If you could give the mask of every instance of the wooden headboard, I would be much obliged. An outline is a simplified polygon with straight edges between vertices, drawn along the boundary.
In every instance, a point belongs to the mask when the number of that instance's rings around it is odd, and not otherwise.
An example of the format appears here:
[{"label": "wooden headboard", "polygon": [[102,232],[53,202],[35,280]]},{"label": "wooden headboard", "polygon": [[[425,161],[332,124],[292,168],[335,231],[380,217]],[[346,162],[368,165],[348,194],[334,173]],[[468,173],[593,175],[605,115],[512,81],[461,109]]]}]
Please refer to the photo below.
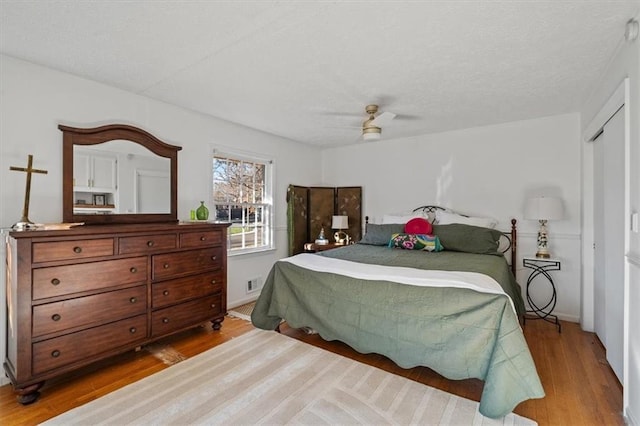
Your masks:
[{"label": "wooden headboard", "polygon": [[[517,229],[516,225],[517,221],[514,217],[511,221],[511,231],[501,231],[506,241],[505,244],[500,243],[499,248],[502,247],[502,253],[510,259],[510,266],[514,277],[516,276],[517,258]],[[468,216],[440,206],[430,205],[426,205],[415,208],[412,212],[420,212],[433,224],[436,218],[435,214],[438,210],[450,212],[463,216],[468,217]],[[366,227],[369,222],[369,216],[365,216],[365,233],[366,231]]]}]

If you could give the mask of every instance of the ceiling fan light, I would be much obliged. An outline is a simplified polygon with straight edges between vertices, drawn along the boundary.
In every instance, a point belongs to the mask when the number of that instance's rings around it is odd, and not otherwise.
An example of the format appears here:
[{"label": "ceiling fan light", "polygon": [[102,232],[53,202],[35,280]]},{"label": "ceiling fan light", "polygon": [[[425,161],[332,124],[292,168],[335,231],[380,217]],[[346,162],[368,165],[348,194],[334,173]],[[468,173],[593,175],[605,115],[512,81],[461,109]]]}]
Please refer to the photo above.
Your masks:
[{"label": "ceiling fan light", "polygon": [[368,141],[378,140],[381,139],[381,133],[377,132],[371,132],[367,133],[363,133],[363,140]]}]

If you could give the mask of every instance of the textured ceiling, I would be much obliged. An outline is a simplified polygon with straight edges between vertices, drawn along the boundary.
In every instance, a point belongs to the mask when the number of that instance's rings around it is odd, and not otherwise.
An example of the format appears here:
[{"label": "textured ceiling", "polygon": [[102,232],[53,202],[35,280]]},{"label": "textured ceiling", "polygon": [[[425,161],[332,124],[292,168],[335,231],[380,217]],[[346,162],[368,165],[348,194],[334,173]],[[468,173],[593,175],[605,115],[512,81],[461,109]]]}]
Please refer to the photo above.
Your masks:
[{"label": "textured ceiling", "polygon": [[392,111],[399,116],[383,129],[383,138],[390,139],[577,111],[624,39],[625,23],[640,12],[640,0],[614,1],[386,1],[304,2],[242,1],[230,2],[198,1],[0,1],[0,52],[284,137],[310,144],[329,146],[357,143],[366,103],[378,103],[383,111]]}]

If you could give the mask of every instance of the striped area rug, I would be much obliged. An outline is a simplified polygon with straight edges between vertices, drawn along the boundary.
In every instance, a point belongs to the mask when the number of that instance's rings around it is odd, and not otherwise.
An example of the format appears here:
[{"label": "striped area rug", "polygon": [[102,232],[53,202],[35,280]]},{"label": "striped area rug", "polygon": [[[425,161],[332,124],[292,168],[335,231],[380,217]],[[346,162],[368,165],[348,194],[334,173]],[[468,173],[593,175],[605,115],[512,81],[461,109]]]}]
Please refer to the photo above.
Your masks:
[{"label": "striped area rug", "polygon": [[478,412],[478,403],[447,393],[324,350],[276,333],[256,329],[196,356],[82,406],[47,421],[45,425],[154,425],[326,424],[330,425],[353,424],[380,425],[384,424],[455,425],[533,425],[537,423],[512,413],[498,420],[484,417]]}]

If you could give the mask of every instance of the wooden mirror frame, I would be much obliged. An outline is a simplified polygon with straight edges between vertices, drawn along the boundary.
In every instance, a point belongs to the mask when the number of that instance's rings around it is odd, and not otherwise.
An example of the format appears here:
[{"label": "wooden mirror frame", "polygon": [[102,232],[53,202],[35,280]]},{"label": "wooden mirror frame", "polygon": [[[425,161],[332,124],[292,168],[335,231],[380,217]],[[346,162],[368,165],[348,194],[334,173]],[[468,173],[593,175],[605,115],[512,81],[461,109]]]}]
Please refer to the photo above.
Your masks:
[{"label": "wooden mirror frame", "polygon": [[[63,125],[57,126],[63,133],[63,222],[70,223],[105,224],[177,222],[177,156],[182,147],[168,144],[158,139],[149,133],[133,126],[121,124],[113,124],[94,128],[76,128]],[[74,214],[73,194],[74,190],[73,174],[74,166],[74,146],[95,145],[113,140],[126,140],[143,146],[155,154],[170,159],[170,213],[149,214],[145,213],[125,214]]]}]

